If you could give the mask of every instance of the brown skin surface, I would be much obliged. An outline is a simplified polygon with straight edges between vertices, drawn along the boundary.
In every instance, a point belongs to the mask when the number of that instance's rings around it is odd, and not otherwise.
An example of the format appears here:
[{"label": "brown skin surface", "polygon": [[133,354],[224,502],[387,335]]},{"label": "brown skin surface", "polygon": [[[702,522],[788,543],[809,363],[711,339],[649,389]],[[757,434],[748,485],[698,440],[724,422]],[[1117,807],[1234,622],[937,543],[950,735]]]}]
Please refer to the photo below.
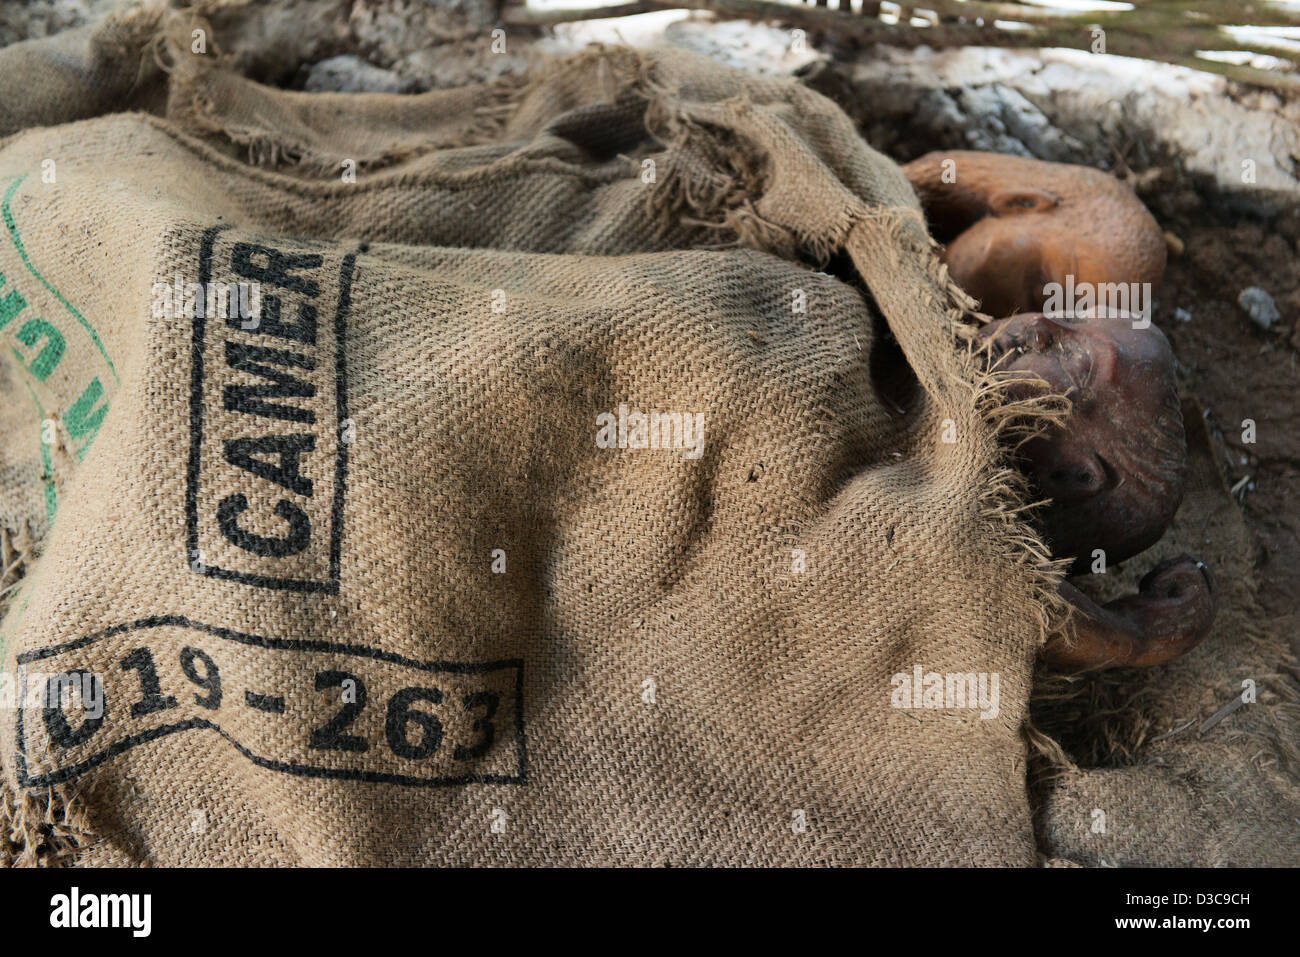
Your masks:
[{"label": "brown skin surface", "polygon": [[[1033,440],[1022,449],[1023,464],[1038,490],[1053,501],[1039,518],[1055,555],[1080,556],[1079,571],[1089,564],[1093,548],[1103,548],[1109,561],[1121,561],[1148,548],[1161,537],[1180,501],[1185,480],[1185,448],[1177,404],[1164,405],[1175,397],[1173,354],[1163,334],[1155,326],[1135,330],[1127,320],[1098,317],[1060,320],[1032,312],[989,323],[980,329],[976,341],[988,348],[988,360],[999,368],[1025,374],[1026,383],[1010,388],[1011,399],[1049,392],[1069,396],[1072,410],[1065,427]],[[1150,453],[1161,446],[1166,454],[1159,459]]]},{"label": "brown skin surface", "polygon": [[1160,563],[1140,581],[1138,595],[1126,596],[1100,607],[1067,582],[1062,585],[1061,594],[1082,614],[1076,615],[1076,640],[1071,644],[1059,636],[1048,641],[1041,655],[1046,663],[1057,670],[1082,671],[1109,667],[1158,665],[1173,660],[1197,645],[1205,636],[1214,617],[1217,584],[1209,567],[1192,556],[1185,555]]},{"label": "brown skin surface", "polygon": [[[1153,327],[1134,329],[1132,322],[1102,315],[1058,321],[1033,311],[1043,307],[1045,283],[1079,283],[1159,282],[1165,266],[1165,245],[1157,224],[1129,189],[1096,170],[991,154],[955,152],[927,155],[903,167],[923,203],[935,236],[947,242],[945,259],[955,280],[999,319],[984,326],[976,338],[991,366],[1023,374],[1024,384],[1011,388],[1011,399],[1047,392],[1068,395],[1072,410],[1064,426],[1025,444],[1021,463],[1039,491],[1051,500],[1040,521],[1054,555],[1075,557],[1076,572],[1089,566],[1094,548],[1104,550],[1108,562],[1122,561],[1157,542],[1181,501],[1186,469],[1186,452],[1173,381],[1173,354],[1163,334]],[[1074,642],[1059,635],[1048,641],[1042,656],[1050,666],[1071,671],[1160,664],[1176,658],[1203,639],[1214,619],[1216,587],[1210,568],[1190,555],[1159,564],[1140,582],[1139,593],[1099,606],[1066,582],[1060,592],[1076,608]],[[954,160],[955,183],[944,183],[945,160]]]},{"label": "brown skin surface", "polygon": [[1067,273],[1078,283],[1133,282],[1158,283],[1165,269],[1166,249],[1161,229],[1132,191],[1113,177],[1094,169],[988,153],[956,151],[927,154],[902,167],[923,205],[937,240],[946,243],[944,257],[954,281],[981,302],[983,310],[996,318],[1043,308],[1043,286],[1050,281],[1064,284]]}]

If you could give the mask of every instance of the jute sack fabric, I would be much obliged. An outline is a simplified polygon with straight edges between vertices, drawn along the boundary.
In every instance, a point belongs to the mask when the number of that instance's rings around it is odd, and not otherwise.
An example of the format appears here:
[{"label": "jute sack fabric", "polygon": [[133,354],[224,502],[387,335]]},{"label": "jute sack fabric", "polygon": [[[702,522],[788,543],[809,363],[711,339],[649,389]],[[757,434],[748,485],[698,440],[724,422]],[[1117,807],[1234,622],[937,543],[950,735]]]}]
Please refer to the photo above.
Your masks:
[{"label": "jute sack fabric", "polygon": [[[25,694],[0,720],[11,860],[86,864],[1031,864],[1035,860],[1021,731],[1056,572],[1016,512],[1023,500],[998,444],[1008,413],[957,341],[965,302],[938,265],[908,184],[831,103],[792,82],[753,78],[681,53],[590,52],[525,85],[416,97],[307,98],[262,88],[206,65],[170,59],[167,117],[132,112],[26,131],[0,143],[5,225],[0,271],[24,302],[1,329],[30,417],[3,445],[49,451],[51,467],[17,475],[3,493],[6,523],[38,506],[49,528],[1,630],[6,681],[28,691],[73,683],[87,693],[53,705]],[[893,676],[917,670],[996,678],[995,707],[899,707]],[[257,283],[258,323],[211,308],[160,308],[160,290]],[[872,363],[888,355],[886,324],[918,380],[906,412],[880,394]],[[700,443],[638,449],[634,413],[679,413]],[[280,143],[265,116],[298,118],[292,143]],[[44,377],[32,369],[55,334],[64,346]],[[837,255],[852,283],[810,268]],[[289,171],[253,167],[230,145],[264,162],[297,161]],[[340,180],[342,160],[357,161],[357,182]],[[335,137],[359,155],[330,156]],[[102,714],[83,710],[102,691]]]}]

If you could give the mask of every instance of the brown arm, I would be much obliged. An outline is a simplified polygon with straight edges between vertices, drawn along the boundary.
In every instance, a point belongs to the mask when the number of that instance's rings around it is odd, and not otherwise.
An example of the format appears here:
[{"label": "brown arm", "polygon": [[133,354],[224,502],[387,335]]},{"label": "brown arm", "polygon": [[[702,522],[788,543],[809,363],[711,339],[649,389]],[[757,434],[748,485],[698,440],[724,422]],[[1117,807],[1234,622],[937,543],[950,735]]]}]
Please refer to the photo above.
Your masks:
[{"label": "brown arm", "polygon": [[1209,631],[1215,615],[1217,585],[1207,564],[1187,555],[1158,564],[1140,581],[1138,594],[1126,596],[1100,607],[1067,581],[1060,585],[1060,594],[1076,608],[1074,641],[1070,643],[1063,634],[1049,639],[1042,652],[1043,661],[1052,669],[1082,671],[1114,667],[1159,665],[1175,659],[1199,643]]}]

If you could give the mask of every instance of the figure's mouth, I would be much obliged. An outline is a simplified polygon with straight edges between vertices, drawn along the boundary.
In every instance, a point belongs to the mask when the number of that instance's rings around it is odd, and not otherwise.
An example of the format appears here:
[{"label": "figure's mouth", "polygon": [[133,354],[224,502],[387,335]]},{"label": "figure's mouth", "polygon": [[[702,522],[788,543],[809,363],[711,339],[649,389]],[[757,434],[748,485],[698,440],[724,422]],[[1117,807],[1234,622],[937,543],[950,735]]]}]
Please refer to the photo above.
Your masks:
[{"label": "figure's mouth", "polygon": [[986,348],[988,368],[993,369],[1009,366],[1026,354],[1031,351],[1023,335],[1018,332],[1014,333],[1000,332],[989,338]]},{"label": "figure's mouth", "polygon": [[1009,357],[1009,361],[1013,361],[1017,358],[1024,355],[1026,351],[1024,344],[1017,338],[1004,339],[999,337],[994,339],[990,351],[990,356],[995,366]]}]

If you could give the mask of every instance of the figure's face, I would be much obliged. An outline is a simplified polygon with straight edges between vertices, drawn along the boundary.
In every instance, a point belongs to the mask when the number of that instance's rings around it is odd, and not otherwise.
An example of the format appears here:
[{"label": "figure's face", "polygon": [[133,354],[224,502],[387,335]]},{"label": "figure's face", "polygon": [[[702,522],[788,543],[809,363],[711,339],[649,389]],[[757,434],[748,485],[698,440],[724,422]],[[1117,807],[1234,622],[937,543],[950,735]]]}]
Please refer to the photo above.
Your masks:
[{"label": "figure's face", "polygon": [[[1129,321],[1099,317],[1056,321],[1035,312],[993,322],[981,328],[977,341],[989,347],[989,364],[1042,380],[1051,392],[1069,396],[1072,412],[1063,427],[1028,442],[1022,450],[1027,471],[1040,493],[1053,501],[1040,514],[1045,533],[1057,557],[1078,557],[1080,566],[1090,564],[1093,549],[1104,549],[1109,562],[1119,561],[1150,546],[1159,538],[1181,500],[1185,455],[1173,391],[1173,356],[1167,340],[1154,326],[1135,330]],[[1044,393],[1043,384],[1028,382],[1010,388],[1013,399]],[[1171,402],[1177,427],[1170,427]]]}]

